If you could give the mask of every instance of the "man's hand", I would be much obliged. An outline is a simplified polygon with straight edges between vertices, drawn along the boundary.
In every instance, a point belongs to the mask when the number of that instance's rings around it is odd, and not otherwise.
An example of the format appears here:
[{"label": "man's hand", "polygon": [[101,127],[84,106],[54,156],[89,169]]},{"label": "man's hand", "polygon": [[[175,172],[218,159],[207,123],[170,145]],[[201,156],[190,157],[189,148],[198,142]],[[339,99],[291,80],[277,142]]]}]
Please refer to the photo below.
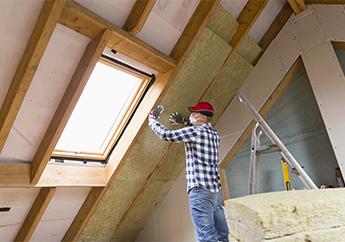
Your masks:
[{"label": "man's hand", "polygon": [[186,125],[188,124],[188,120],[182,116],[183,115],[178,112],[176,112],[172,113],[169,117],[169,120],[170,124],[175,125]]},{"label": "man's hand", "polygon": [[150,112],[149,117],[151,117],[155,119],[158,119],[161,114],[164,110],[164,106],[162,105],[158,105],[157,107]]}]

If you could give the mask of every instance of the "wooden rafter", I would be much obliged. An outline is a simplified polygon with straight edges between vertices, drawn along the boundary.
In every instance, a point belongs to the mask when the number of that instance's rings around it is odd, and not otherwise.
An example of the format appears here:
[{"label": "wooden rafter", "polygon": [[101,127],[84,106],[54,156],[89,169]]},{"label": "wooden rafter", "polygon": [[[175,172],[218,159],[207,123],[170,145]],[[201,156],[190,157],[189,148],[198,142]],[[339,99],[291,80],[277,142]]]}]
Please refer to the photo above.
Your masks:
[{"label": "wooden rafter", "polygon": [[[266,5],[268,1],[266,0],[265,1],[249,0],[239,16],[238,20],[240,20],[240,27],[242,23],[242,27],[238,29],[234,36],[234,39],[231,41],[234,45],[232,51],[226,59],[231,58],[233,51],[237,49],[245,38],[249,31],[251,27],[254,23]],[[132,210],[140,200],[141,196],[144,194],[145,190],[148,186],[148,185],[152,180],[159,168],[166,159],[173,146],[171,144],[168,150],[163,157],[155,167],[154,169],[148,177],[140,190],[137,194],[128,208],[122,217],[117,227],[118,228],[124,223]],[[201,99],[208,94],[206,93],[211,90],[210,86],[202,96]],[[229,196],[228,190],[225,190],[224,198]],[[222,175],[222,176],[223,183],[227,178]],[[218,72],[220,73],[224,66],[224,64]],[[217,79],[215,78],[212,82],[213,82]]]},{"label": "wooden rafter", "polygon": [[306,5],[304,1],[305,0],[288,0],[288,2],[295,13],[296,14],[298,14],[306,10]]},{"label": "wooden rafter", "polygon": [[176,61],[172,58],[165,55],[129,33],[97,15],[88,9],[73,1],[68,1],[59,20],[60,23],[76,31],[93,39],[106,29],[111,30],[112,34],[107,44],[107,46],[114,49],[119,52],[144,64],[160,72],[165,72],[175,67],[176,67]]},{"label": "wooden rafter", "polygon": [[88,45],[74,73],[62,99],[55,113],[43,138],[39,147],[34,156],[32,163],[32,172],[31,179],[33,184],[37,184],[58,141],[69,118],[96,64],[100,58],[111,35],[111,31],[106,29],[105,31],[101,33]]},{"label": "wooden rafter", "polygon": [[136,0],[136,1],[123,27],[124,31],[125,30],[131,34],[135,35],[137,33],[142,29],[154,5],[156,1],[157,0]]},{"label": "wooden rafter", "polygon": [[19,242],[25,242],[29,241],[36,228],[38,224],[45,212],[54,194],[56,189],[54,188],[42,188],[39,193],[32,206],[27,216],[14,241]]},{"label": "wooden rafter", "polygon": [[[206,25],[205,19],[200,18],[200,14],[196,13],[192,16],[198,16],[199,21],[204,22],[201,24],[197,24],[193,18],[188,22],[194,21],[193,25],[200,26],[197,28],[190,28],[190,31],[194,31],[194,33],[184,31],[183,34],[195,37],[189,39],[190,41],[187,46],[180,48],[176,45],[186,45],[184,41],[176,42],[175,49],[182,49],[185,51],[180,53],[180,57],[176,69],[173,69],[165,73],[161,73],[146,95],[146,97],[139,106],[132,120],[137,120],[130,122],[122,139],[125,140],[115,151],[116,152],[116,157],[122,157],[120,164],[114,164],[113,166],[109,166],[109,174],[111,177],[109,180],[109,184],[114,176],[115,169],[121,169],[121,161],[125,160],[130,151],[130,149],[133,145],[137,136],[139,136],[146,126],[147,115],[157,102],[175,75],[175,74],[182,65],[188,54],[195,44],[198,36]],[[99,202],[107,188],[103,190],[97,190],[92,189],[82,208],[78,213],[72,224],[66,233],[64,239],[66,241],[75,241],[90,217],[93,210],[87,208],[96,201]],[[209,9],[215,9],[219,3],[219,1],[212,1],[213,5],[209,5]],[[205,8],[198,8],[194,11],[205,11]],[[209,0],[204,0],[199,3],[204,4]],[[208,18],[207,14],[204,18]]]},{"label": "wooden rafter", "polygon": [[191,42],[198,38],[202,31],[201,30],[206,26],[208,19],[212,14],[215,10],[219,3],[219,0],[201,0],[188,23],[184,29],[183,33],[182,33],[170,54],[170,56],[178,61],[180,61],[187,52]]},{"label": "wooden rafter", "polygon": [[261,57],[272,41],[277,35],[279,33],[290,17],[292,15],[293,11],[289,3],[287,2],[286,2],[278,14],[275,18],[270,26],[261,39],[258,44],[262,50],[261,54],[257,57],[253,64],[255,65]]},{"label": "wooden rafter", "polygon": [[[302,68],[303,64],[301,57],[299,57],[294,63],[272,94],[267,100],[261,109],[259,113],[263,116],[267,115],[267,114],[271,109],[277,100],[286,89],[300,69]],[[253,120],[247,127],[231,149],[227,154],[223,160],[221,166],[222,169],[226,169],[226,168],[229,163],[235,156],[239,150],[245,142],[250,136],[251,132],[254,127],[255,123]]]},{"label": "wooden rafter", "polygon": [[2,150],[24,99],[26,93],[31,83],[41,59],[50,39],[65,4],[65,0],[46,0],[43,6],[33,31],[24,52],[13,78],[9,89],[0,111],[0,151]]},{"label": "wooden rafter", "polygon": [[72,223],[62,239],[62,241],[69,242],[76,241],[76,240],[81,232],[81,228],[83,228],[94,210],[103,196],[106,190],[106,188],[92,188],[87,197],[85,201],[79,211],[77,215],[74,219]]}]

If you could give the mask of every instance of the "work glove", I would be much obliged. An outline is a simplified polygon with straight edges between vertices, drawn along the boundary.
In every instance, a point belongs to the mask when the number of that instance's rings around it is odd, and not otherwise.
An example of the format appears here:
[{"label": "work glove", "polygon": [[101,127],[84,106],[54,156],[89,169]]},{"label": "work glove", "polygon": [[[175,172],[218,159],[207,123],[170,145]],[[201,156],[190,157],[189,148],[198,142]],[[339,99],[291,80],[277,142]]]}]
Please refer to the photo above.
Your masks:
[{"label": "work glove", "polygon": [[188,125],[188,119],[184,118],[179,112],[176,112],[172,113],[169,117],[169,121],[171,125]]},{"label": "work glove", "polygon": [[155,118],[153,119],[158,119],[161,114],[164,110],[164,106],[162,105],[158,105],[157,107],[150,112],[150,117]]}]

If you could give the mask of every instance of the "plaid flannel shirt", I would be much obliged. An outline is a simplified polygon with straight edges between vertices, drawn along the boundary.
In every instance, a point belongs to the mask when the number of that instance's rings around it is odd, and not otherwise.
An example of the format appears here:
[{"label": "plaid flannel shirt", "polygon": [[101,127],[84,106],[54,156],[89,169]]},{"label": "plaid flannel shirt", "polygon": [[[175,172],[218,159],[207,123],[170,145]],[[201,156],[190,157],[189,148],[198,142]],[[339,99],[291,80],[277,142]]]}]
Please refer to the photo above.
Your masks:
[{"label": "plaid flannel shirt", "polygon": [[212,192],[218,192],[221,190],[221,186],[219,172],[219,152],[220,140],[218,132],[209,124],[206,124],[194,126],[189,126],[176,130],[170,130],[153,118],[149,118],[149,125],[155,134],[162,139],[172,142],[184,142],[186,155],[186,168],[187,192],[189,192],[193,187],[200,186]]}]

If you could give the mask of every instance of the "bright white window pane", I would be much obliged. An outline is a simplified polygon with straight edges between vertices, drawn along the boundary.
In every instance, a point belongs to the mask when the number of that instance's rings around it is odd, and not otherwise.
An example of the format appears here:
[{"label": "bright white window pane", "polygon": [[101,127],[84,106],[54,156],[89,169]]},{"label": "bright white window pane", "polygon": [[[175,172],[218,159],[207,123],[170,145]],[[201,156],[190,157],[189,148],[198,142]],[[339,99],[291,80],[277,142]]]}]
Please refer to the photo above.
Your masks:
[{"label": "bright white window pane", "polygon": [[101,63],[97,63],[93,72],[69,120],[55,149],[58,150],[78,152],[84,152],[101,153],[103,145],[109,135],[112,135],[115,123],[122,109],[128,106],[136,91],[139,87],[142,80],[131,75]]}]

